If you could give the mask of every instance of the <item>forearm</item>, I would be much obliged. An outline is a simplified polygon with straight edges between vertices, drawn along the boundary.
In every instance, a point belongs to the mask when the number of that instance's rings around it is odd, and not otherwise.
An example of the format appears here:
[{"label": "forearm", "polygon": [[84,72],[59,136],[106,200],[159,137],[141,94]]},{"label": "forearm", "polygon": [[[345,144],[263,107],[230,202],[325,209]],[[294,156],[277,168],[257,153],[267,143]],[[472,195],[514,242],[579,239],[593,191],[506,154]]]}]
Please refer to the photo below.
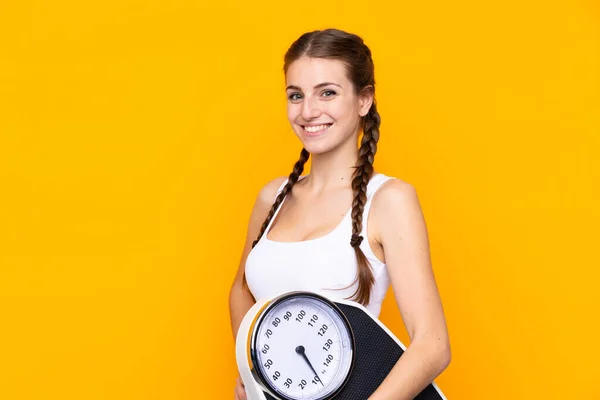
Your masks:
[{"label": "forearm", "polygon": [[439,343],[439,341],[415,340],[406,350],[395,365],[382,383],[368,400],[412,400],[444,370],[448,365],[450,361],[450,352],[449,347]]},{"label": "forearm", "polygon": [[234,283],[231,288],[229,296],[229,305],[230,319],[234,340],[237,336],[237,333],[242,320],[250,308],[255,304],[255,300],[248,290],[242,288],[241,284]]}]

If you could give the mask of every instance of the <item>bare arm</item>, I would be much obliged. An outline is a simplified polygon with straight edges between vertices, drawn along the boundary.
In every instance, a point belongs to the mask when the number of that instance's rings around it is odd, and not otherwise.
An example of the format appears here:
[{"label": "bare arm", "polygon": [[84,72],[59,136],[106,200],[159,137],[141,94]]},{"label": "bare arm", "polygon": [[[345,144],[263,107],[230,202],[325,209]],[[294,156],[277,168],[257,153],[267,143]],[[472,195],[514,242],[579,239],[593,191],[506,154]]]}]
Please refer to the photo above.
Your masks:
[{"label": "bare arm", "polygon": [[278,189],[285,179],[285,177],[279,177],[266,184],[261,190],[258,195],[250,215],[245,243],[236,275],[231,286],[229,296],[229,306],[231,326],[235,340],[242,319],[255,302],[254,298],[248,289],[243,288],[242,281],[245,270],[245,265],[247,257],[252,247],[252,243],[258,236],[261,227],[275,199]]},{"label": "bare arm", "polygon": [[382,244],[395,297],[411,341],[405,352],[369,400],[398,399],[413,399],[448,366],[451,357],[449,339],[443,309],[431,266],[427,230],[415,189],[410,184],[396,180],[385,184],[374,198],[372,207],[376,224],[376,239]]}]

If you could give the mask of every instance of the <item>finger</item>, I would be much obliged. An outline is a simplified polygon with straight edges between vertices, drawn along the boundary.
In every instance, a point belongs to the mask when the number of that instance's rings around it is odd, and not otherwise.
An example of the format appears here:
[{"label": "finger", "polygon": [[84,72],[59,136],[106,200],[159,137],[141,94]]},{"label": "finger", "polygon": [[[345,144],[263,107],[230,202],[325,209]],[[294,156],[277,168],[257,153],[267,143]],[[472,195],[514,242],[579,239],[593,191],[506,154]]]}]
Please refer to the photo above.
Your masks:
[{"label": "finger", "polygon": [[237,385],[235,389],[236,399],[237,400],[246,400],[246,396],[245,391],[243,387],[239,385]]}]

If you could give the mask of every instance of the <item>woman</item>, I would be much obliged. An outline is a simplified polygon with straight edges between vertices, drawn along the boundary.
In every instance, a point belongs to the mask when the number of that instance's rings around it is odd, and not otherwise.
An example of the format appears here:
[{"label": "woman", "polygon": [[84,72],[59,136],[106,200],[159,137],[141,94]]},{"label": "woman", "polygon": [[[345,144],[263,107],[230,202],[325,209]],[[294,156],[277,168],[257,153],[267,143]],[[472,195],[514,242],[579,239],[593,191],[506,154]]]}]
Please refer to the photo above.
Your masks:
[{"label": "woman", "polygon": [[[410,184],[374,171],[373,162],[379,136],[380,117],[376,108],[374,68],[370,50],[358,36],[334,29],[304,33],[289,49],[284,58],[288,119],[303,148],[291,174],[271,181],[262,188],[251,213],[246,241],[239,268],[230,291],[230,313],[232,329],[235,337],[243,317],[256,300],[295,290],[306,290],[320,293],[332,298],[349,298],[361,303],[377,317],[390,282],[411,341],[405,352],[370,399],[413,399],[447,367],[450,361],[450,347],[445,319],[431,264],[426,226],[415,189]],[[246,399],[242,383],[238,377],[235,392],[235,399]],[[310,155],[312,164],[310,175],[300,176]],[[362,142],[357,146],[362,131]]]}]

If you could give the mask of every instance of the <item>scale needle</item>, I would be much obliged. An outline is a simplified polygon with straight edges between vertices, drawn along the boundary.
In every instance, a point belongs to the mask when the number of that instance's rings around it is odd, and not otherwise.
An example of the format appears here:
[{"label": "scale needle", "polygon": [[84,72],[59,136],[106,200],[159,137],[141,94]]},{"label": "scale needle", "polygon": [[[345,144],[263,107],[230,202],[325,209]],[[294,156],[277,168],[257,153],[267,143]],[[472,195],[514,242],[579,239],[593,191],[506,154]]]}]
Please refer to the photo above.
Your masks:
[{"label": "scale needle", "polygon": [[324,386],[323,382],[319,378],[317,373],[308,359],[305,353],[305,349],[304,346],[300,345],[295,348],[296,353],[300,354],[308,364],[311,369],[320,383]]}]

